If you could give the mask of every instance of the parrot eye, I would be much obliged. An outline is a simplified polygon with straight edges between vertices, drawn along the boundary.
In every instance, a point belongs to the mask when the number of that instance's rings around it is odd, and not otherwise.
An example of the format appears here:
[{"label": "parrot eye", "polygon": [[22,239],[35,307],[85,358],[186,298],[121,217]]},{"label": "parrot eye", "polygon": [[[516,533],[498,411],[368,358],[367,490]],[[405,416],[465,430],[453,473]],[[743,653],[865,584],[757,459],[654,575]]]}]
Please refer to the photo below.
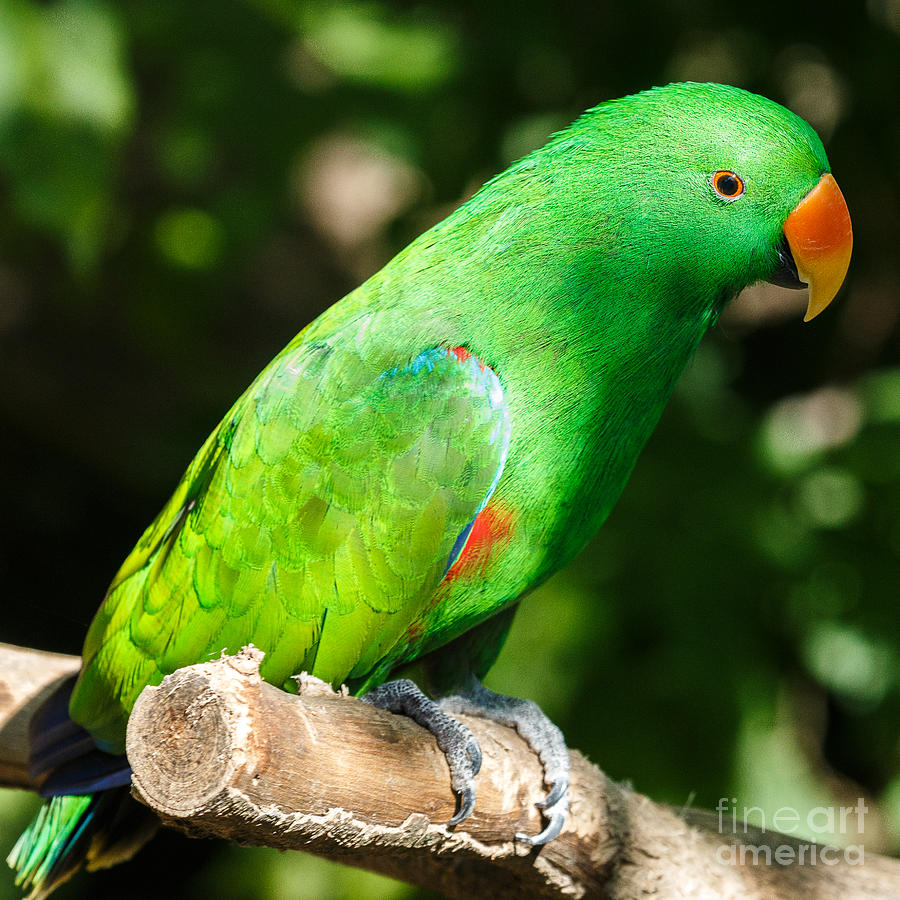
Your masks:
[{"label": "parrot eye", "polygon": [[736,199],[744,193],[744,182],[736,173],[726,170],[719,170],[712,174],[710,178],[710,182],[717,195],[725,200],[732,201]]}]

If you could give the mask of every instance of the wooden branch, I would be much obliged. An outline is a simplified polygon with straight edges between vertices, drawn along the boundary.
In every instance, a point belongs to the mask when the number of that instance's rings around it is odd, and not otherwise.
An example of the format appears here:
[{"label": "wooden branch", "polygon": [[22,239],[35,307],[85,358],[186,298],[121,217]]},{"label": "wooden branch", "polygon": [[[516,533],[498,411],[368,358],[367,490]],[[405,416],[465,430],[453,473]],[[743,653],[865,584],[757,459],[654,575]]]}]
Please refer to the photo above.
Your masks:
[{"label": "wooden branch", "polygon": [[[453,831],[444,825],[455,811],[446,765],[431,736],[412,722],[335,693],[316,679],[303,678],[299,699],[264,683],[258,675],[260,652],[249,648],[236,656],[180,670],[141,694],[128,727],[128,756],[134,770],[134,793],[168,824],[193,835],[214,835],[244,843],[303,850],[435,889],[451,897],[737,898],[776,900],[806,896],[819,900],[900,897],[900,863],[869,853],[850,854],[738,823],[738,833],[721,833],[716,813],[673,811],[612,782],[576,752],[572,752],[572,814],[561,837],[539,850],[515,845],[511,837],[518,830],[534,833],[542,826],[534,803],[543,793],[539,763],[516,733],[481,718],[466,718],[485,752],[474,815]],[[24,759],[24,747],[10,748],[0,704],[0,773],[9,759]],[[0,647],[0,673],[10,678],[8,648]]]},{"label": "wooden branch", "polygon": [[0,785],[23,787],[31,786],[27,768],[28,749],[27,728],[33,713],[60,681],[78,671],[80,664],[80,658],[41,651],[23,649],[0,643]]},{"label": "wooden branch", "polygon": [[[184,669],[142,693],[128,726],[128,753],[134,772],[134,792],[169,824],[193,834],[212,834],[246,843],[305,850],[441,891],[449,896],[638,898],[644,896],[742,898],[881,898],[900,895],[900,862],[868,856],[863,866],[831,847],[826,863],[810,864],[810,844],[805,844],[806,864],[780,865],[791,850],[798,859],[802,841],[740,824],[738,835],[718,833],[719,817],[711,813],[680,814],[612,782],[576,752],[572,753],[572,811],[562,835],[540,850],[515,845],[511,838],[516,831],[535,833],[542,827],[535,803],[544,792],[539,761],[515,732],[483,719],[464,717],[485,753],[474,814],[453,831],[444,826],[455,810],[447,766],[432,737],[413,722],[335,693],[316,679],[304,678],[299,699],[264,683],[257,674],[261,653],[249,648],[236,656]],[[763,862],[781,847],[771,866]]]}]

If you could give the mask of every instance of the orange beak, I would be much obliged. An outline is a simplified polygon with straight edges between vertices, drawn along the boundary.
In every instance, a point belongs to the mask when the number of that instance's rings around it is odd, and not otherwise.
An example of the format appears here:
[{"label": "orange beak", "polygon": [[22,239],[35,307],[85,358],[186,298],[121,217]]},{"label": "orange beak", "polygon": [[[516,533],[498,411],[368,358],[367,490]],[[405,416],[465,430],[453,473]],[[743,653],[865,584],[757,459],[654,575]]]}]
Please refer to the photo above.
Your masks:
[{"label": "orange beak", "polygon": [[816,185],[797,205],[786,220],[784,232],[800,278],[809,285],[809,301],[804,321],[810,321],[829,305],[841,286],[849,266],[852,250],[852,228],[848,208],[836,181],[831,174],[824,174]]}]

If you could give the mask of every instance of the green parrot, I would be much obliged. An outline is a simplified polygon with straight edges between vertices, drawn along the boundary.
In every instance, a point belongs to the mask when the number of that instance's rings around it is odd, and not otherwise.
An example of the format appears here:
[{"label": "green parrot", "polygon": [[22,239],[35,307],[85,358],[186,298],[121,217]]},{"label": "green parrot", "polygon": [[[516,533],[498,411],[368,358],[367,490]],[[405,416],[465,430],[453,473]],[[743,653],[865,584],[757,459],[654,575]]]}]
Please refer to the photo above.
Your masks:
[{"label": "green parrot", "polygon": [[[41,898],[84,863],[95,869],[128,856],[153,831],[149,815],[127,797],[130,774],[124,755],[126,721],[140,691],[177,669],[253,644],[264,651],[263,678],[290,691],[303,670],[382,707],[411,716],[433,732],[447,755],[461,823],[473,808],[480,750],[453,712],[475,712],[515,726],[540,756],[549,793],[540,804],[548,824],[539,835],[515,837],[533,845],[553,839],[566,824],[569,757],[561,734],[533,703],[492,693],[479,684],[499,652],[520,599],[579,553],[610,512],[686,363],[727,302],[753,281],[767,280],[809,290],[809,319],[833,299],[848,269],[852,240],[849,214],[819,138],[805,122],[774,102],[728,85],[673,84],[601,104],[498,176],[298,334],[240,397],[191,462],[174,494],[125,560],[86,636],[81,674],[48,702],[32,726],[32,771],[49,799],[9,856],[20,884]],[[414,663],[432,697],[402,677]]]}]

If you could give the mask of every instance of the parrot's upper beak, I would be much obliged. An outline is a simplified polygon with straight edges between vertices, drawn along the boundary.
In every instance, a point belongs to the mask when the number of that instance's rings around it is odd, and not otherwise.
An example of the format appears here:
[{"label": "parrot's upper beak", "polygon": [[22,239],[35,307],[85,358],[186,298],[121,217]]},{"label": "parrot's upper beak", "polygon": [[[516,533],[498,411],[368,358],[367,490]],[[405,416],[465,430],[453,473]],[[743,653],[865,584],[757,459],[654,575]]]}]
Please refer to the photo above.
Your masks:
[{"label": "parrot's upper beak", "polygon": [[828,306],[838,291],[848,270],[852,249],[852,230],[849,212],[841,191],[832,175],[825,173],[818,183],[797,205],[787,218],[784,228],[784,240],[779,250],[780,265],[772,281],[786,286],[801,287],[805,282],[809,287],[809,301],[804,321],[811,320]]}]

